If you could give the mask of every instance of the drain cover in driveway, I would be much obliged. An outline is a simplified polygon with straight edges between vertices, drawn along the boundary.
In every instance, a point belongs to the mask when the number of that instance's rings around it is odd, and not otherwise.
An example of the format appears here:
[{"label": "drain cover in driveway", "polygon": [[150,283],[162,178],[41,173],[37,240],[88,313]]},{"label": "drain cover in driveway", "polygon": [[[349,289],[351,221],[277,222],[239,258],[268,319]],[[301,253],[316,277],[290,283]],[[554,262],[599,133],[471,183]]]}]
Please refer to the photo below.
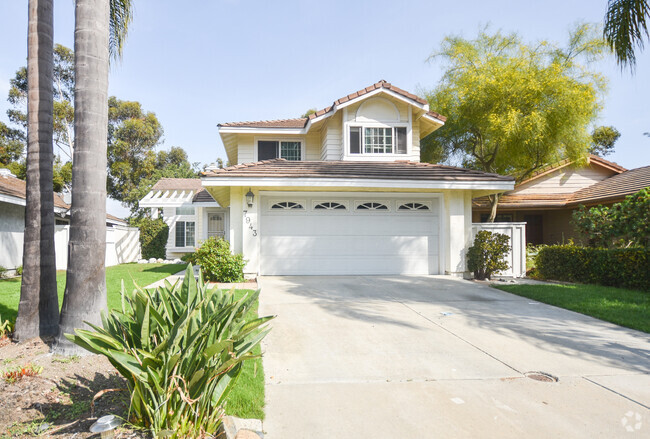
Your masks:
[{"label": "drain cover in driveway", "polygon": [[550,374],[544,372],[536,371],[530,371],[532,372],[527,372],[523,374],[528,378],[538,381],[545,382],[558,382],[558,378]]}]

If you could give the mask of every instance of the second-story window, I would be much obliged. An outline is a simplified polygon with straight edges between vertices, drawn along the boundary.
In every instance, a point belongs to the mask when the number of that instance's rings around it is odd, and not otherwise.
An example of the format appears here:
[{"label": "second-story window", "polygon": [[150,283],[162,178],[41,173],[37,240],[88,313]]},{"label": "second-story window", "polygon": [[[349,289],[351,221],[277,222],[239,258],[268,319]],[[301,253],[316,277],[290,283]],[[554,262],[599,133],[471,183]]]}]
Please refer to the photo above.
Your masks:
[{"label": "second-story window", "polygon": [[407,142],[406,127],[366,127],[352,126],[350,129],[350,154],[407,154]]},{"label": "second-story window", "polygon": [[278,158],[283,158],[287,160],[301,161],[301,142],[297,141],[264,141],[260,140],[258,143],[258,160],[266,160]]}]

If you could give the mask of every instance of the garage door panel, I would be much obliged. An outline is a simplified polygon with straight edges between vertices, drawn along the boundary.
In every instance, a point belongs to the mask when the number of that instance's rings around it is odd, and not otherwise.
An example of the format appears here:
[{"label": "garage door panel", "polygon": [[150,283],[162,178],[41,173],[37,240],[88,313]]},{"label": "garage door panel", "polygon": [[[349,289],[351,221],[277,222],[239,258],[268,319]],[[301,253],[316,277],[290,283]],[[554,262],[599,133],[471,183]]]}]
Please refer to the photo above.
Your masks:
[{"label": "garage door panel", "polygon": [[[288,216],[267,216],[262,225],[262,232],[266,235],[268,230],[274,235],[280,234],[284,236],[306,236],[355,235],[370,233],[376,235],[437,235],[439,229],[438,218],[430,216],[406,217],[400,215],[386,216],[382,217],[378,215],[371,216],[351,215],[342,216],[328,215],[324,216],[304,215],[298,215]],[[407,222],[409,227],[400,227],[400,222]]]},{"label": "garage door panel", "polygon": [[411,256],[415,257],[423,255],[434,255],[438,253],[438,237],[406,236],[393,237],[377,236],[359,236],[355,237],[343,236],[316,237],[300,236],[292,237],[276,236],[262,238],[261,244],[265,250],[264,255],[271,257],[289,257],[303,255],[303,257],[326,256],[341,254],[358,257],[373,255],[389,259],[399,255],[403,257]]},{"label": "garage door panel", "polygon": [[[391,206],[388,211],[326,210],[312,209],[322,197],[311,197],[306,194],[299,199],[281,198],[285,201],[300,201],[304,209],[263,209],[260,216],[260,273],[266,275],[389,274],[437,274],[439,265],[439,220],[437,200],[428,202],[430,211],[413,211],[395,210],[401,205],[410,201],[406,198],[381,198],[381,202]],[[348,209],[352,209],[356,202],[353,198],[334,197],[338,199],[344,199]],[[263,200],[262,206],[273,206],[278,198]]]}]

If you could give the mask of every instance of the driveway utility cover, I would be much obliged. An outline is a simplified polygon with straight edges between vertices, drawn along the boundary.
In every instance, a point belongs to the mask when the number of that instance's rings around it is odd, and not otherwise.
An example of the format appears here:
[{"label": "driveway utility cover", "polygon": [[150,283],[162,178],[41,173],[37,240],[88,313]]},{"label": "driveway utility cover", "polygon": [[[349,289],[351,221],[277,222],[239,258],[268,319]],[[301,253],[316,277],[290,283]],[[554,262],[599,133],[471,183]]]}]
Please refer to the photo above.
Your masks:
[{"label": "driveway utility cover", "polygon": [[[260,315],[279,315],[263,345],[267,403],[264,427],[270,439],[304,438],[487,437],[617,437],[627,434],[622,421],[628,412],[639,413],[643,424],[650,434],[650,336],[467,281],[441,276],[313,276],[305,277],[261,277]],[[527,371],[541,371],[560,380],[556,382],[541,382],[524,377]]]}]

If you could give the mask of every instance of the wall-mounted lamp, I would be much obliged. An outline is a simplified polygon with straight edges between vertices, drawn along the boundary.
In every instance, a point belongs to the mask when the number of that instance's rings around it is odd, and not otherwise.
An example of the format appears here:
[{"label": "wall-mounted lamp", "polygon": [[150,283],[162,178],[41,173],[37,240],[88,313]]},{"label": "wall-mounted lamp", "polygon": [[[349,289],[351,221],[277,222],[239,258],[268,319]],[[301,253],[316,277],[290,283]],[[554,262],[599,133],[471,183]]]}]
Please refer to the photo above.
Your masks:
[{"label": "wall-mounted lamp", "polygon": [[246,194],[246,201],[248,205],[249,209],[250,208],[253,206],[254,198],[254,194],[250,188],[249,189],[249,190]]}]

